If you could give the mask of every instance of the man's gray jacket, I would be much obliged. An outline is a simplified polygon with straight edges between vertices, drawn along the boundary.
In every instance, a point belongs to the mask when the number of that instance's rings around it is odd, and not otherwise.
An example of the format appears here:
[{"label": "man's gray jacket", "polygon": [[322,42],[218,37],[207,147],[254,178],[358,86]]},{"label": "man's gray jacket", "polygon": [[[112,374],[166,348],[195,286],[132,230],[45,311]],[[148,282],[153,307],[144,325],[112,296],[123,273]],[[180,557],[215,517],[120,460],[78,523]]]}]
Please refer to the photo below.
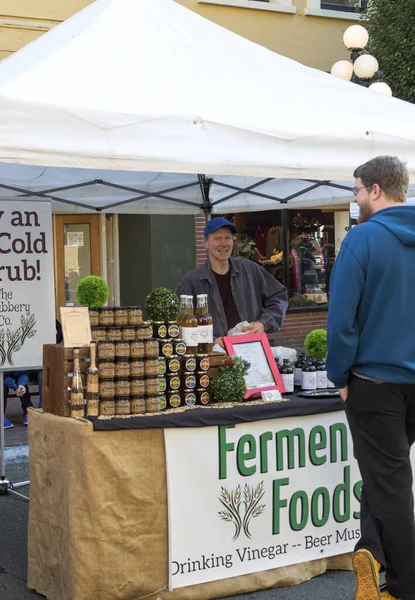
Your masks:
[{"label": "man's gray jacket", "polygon": [[[231,258],[231,289],[233,298],[241,320],[250,322],[260,321],[264,324],[265,332],[270,333],[278,331],[281,327],[288,304],[286,288],[281,284],[264,269],[250,260],[240,258]],[[226,317],[216,280],[208,259],[205,264],[187,274],[177,286],[176,291],[177,295],[192,295],[195,302],[197,294],[207,294],[209,311],[213,319],[213,331],[214,339],[226,335],[228,330]]]}]

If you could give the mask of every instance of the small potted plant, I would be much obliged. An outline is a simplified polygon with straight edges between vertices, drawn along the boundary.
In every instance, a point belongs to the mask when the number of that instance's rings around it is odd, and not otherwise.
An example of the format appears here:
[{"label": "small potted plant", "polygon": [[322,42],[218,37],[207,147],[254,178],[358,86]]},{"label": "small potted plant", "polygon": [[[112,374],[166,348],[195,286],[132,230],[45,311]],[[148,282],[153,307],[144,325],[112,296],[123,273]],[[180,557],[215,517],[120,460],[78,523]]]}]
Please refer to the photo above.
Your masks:
[{"label": "small potted plant", "polygon": [[308,355],[312,358],[321,359],[325,359],[327,355],[327,331],[323,329],[316,329],[309,333],[306,337],[304,342],[304,346],[306,350]]},{"label": "small potted plant", "polygon": [[76,289],[76,296],[79,303],[82,306],[90,308],[99,308],[105,304],[109,295],[109,289],[105,280],[98,276],[87,276],[80,280]]},{"label": "small potted plant", "polygon": [[213,395],[216,401],[221,402],[243,402],[245,394],[247,389],[244,377],[247,373],[250,366],[250,363],[237,356],[234,356],[225,358],[220,367],[220,374],[212,380],[211,387]]},{"label": "small potted plant", "polygon": [[179,300],[176,294],[170,289],[161,287],[154,290],[147,295],[144,305],[145,310],[148,318],[154,322],[166,322],[175,320],[178,310],[179,304]]}]

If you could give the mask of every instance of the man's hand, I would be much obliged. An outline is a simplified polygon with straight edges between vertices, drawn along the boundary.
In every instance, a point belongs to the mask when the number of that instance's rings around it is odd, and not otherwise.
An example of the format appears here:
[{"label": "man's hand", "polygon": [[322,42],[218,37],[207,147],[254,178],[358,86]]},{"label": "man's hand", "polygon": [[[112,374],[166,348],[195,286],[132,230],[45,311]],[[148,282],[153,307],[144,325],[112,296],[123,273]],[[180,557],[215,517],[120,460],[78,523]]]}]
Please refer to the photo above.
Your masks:
[{"label": "man's hand", "polygon": [[346,386],[343,388],[338,389],[340,396],[343,401],[346,401],[348,396],[348,386]]},{"label": "man's hand", "polygon": [[223,337],[219,337],[214,340],[214,345],[218,345],[222,347],[224,349]]},{"label": "man's hand", "polygon": [[26,389],[23,385],[19,385],[16,391],[16,395],[19,397],[21,397],[26,393]]},{"label": "man's hand", "polygon": [[242,333],[249,334],[253,334],[263,332],[265,331],[264,324],[260,321],[255,321],[257,322],[253,322],[248,326],[247,326],[242,329]]}]

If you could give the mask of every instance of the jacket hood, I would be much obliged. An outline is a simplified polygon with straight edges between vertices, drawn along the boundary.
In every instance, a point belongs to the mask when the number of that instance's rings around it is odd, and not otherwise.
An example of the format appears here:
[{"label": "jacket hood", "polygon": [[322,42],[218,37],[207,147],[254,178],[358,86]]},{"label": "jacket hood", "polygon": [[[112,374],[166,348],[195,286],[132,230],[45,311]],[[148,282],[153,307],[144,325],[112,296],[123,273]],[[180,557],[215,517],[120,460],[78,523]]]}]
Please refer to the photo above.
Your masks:
[{"label": "jacket hood", "polygon": [[370,218],[369,222],[375,222],[383,226],[396,236],[405,246],[415,246],[415,206],[402,205],[383,209],[377,212]]}]

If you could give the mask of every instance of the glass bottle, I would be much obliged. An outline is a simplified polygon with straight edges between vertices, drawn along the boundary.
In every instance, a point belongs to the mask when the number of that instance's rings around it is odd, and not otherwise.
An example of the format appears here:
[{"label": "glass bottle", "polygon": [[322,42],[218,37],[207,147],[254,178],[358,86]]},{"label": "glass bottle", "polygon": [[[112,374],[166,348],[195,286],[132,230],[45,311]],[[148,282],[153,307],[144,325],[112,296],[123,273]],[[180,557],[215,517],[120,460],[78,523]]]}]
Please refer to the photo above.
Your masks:
[{"label": "glass bottle", "polygon": [[96,364],[96,344],[91,342],[90,349],[90,364],[87,370],[86,384],[87,392],[86,394],[87,404],[86,412],[88,416],[98,416],[99,412],[99,389],[98,391],[99,373]]},{"label": "glass bottle", "polygon": [[283,364],[280,369],[280,373],[285,389],[286,393],[290,393],[294,392],[294,370],[290,363],[289,359],[283,359]]},{"label": "glass bottle", "polygon": [[316,390],[316,368],[312,362],[310,358],[306,358],[302,368],[301,385],[301,390]]},{"label": "glass bottle", "polygon": [[177,324],[180,329],[181,323],[186,314],[187,306],[187,304],[186,306],[188,296],[186,295],[180,295],[179,304],[179,313],[177,317]]},{"label": "glass bottle", "polygon": [[208,294],[202,294],[197,296],[196,316],[198,323],[198,354],[207,354],[213,351],[213,320],[208,311]]},{"label": "glass bottle", "polygon": [[196,354],[198,350],[198,322],[196,316],[194,315],[193,300],[193,296],[187,296],[185,306],[185,313],[182,317],[180,323],[180,338],[183,340],[187,347],[187,354]]},{"label": "glass bottle", "polygon": [[81,377],[79,355],[79,349],[74,347],[73,354],[74,358],[74,362],[70,395],[71,409],[71,417],[84,417],[84,401],[83,386]]},{"label": "glass bottle", "polygon": [[294,385],[300,387],[301,385],[301,377],[302,369],[305,359],[305,354],[304,352],[300,352],[298,356],[297,360],[295,364],[294,375]]},{"label": "glass bottle", "polygon": [[327,374],[326,367],[324,359],[318,359],[316,362],[316,388],[319,389],[327,389]]}]

